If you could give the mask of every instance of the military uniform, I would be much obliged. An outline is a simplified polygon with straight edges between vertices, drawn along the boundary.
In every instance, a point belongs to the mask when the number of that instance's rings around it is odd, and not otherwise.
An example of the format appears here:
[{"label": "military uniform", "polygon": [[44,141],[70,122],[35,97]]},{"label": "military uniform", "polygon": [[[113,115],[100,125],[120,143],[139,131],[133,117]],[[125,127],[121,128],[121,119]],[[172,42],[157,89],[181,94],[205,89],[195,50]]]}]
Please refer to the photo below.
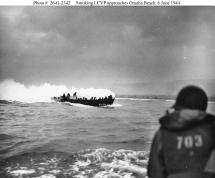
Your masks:
[{"label": "military uniform", "polygon": [[149,178],[211,178],[215,178],[215,175],[209,174],[204,172],[205,166],[209,158],[210,154],[215,147],[215,117],[212,115],[200,110],[192,109],[181,109],[177,110],[168,111],[165,116],[160,119],[161,128],[157,132],[154,138],[151,149],[148,167],[148,174]]}]

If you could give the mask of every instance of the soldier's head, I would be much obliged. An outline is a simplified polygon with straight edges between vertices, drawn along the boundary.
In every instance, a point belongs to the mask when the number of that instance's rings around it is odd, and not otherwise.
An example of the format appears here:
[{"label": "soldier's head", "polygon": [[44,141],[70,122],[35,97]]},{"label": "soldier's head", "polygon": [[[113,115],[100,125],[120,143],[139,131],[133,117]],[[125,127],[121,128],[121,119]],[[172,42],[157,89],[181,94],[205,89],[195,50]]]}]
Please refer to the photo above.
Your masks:
[{"label": "soldier's head", "polygon": [[207,97],[206,93],[200,88],[196,86],[188,86],[184,88],[183,88],[179,93],[176,99],[176,101],[173,107],[177,109],[178,108],[196,109],[204,111],[206,111],[207,107],[208,98]]}]

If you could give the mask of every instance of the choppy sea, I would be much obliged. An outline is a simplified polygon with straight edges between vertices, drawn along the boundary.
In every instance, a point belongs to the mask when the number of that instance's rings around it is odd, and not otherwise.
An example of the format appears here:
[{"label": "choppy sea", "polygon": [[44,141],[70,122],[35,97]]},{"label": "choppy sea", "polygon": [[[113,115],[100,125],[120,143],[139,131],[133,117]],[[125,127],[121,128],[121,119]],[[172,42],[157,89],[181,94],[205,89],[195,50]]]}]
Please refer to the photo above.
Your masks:
[{"label": "choppy sea", "polygon": [[[92,178],[121,178],[119,177],[130,178],[135,177],[134,170],[141,171],[146,174],[146,169],[151,141],[156,130],[159,126],[158,119],[164,114],[165,110],[173,104],[173,100],[157,99],[125,98],[117,98],[112,106],[106,107],[94,107],[75,104],[50,102],[24,103],[1,100],[0,105],[0,178],[7,178]],[[208,112],[215,113],[215,102],[209,102]]]}]

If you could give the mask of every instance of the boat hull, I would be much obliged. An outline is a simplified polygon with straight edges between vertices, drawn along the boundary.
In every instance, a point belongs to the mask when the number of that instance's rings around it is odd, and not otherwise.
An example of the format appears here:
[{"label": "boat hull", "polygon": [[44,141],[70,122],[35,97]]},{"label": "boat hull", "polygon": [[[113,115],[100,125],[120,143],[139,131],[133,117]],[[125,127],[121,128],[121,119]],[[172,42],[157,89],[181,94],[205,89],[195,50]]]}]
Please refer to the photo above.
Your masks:
[{"label": "boat hull", "polygon": [[66,102],[78,104],[88,105],[93,106],[97,106],[97,107],[101,106],[112,105],[114,101],[114,98],[110,99],[97,99],[93,100],[83,99],[72,99],[57,97],[56,97],[51,98],[55,101],[60,102]]}]

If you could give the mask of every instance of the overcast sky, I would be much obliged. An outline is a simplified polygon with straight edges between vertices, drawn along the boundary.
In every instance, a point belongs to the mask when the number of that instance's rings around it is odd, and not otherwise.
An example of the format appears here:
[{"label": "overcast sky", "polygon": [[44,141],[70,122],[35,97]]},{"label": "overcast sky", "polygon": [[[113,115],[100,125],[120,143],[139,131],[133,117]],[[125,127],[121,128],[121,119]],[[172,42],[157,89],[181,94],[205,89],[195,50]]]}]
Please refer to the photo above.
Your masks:
[{"label": "overcast sky", "polygon": [[63,8],[59,7],[21,7],[17,8],[13,7],[0,7],[0,81],[9,78],[25,84],[40,84],[45,82],[49,82],[55,84],[64,84],[68,86],[85,87],[107,87],[115,85],[129,85],[134,83],[167,82],[178,80],[204,80],[215,79],[215,7],[120,7],[108,8],[90,7],[86,8],[72,7]]}]

